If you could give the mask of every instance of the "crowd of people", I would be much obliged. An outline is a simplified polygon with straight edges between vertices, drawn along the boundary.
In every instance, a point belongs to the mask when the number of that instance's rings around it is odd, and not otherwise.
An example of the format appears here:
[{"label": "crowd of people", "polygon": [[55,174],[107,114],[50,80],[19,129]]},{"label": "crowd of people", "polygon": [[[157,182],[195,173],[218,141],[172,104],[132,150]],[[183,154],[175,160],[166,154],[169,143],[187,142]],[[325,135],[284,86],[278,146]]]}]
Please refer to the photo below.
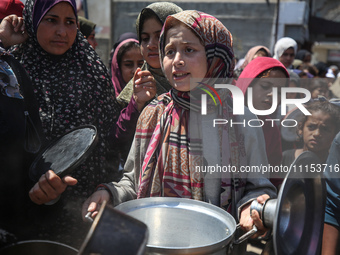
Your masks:
[{"label": "crowd of people", "polygon": [[[140,10],[136,23],[136,33],[127,31],[113,44],[108,69],[96,52],[95,23],[83,17],[78,17],[75,0],[26,0],[24,5],[18,0],[5,0],[0,5],[0,79],[0,153],[1,175],[0,182],[0,203],[8,206],[0,212],[0,248],[22,240],[44,239],[63,243],[79,249],[91,225],[84,218],[89,214],[94,218],[104,200],[114,205],[130,200],[148,197],[176,197],[196,199],[213,204],[229,212],[240,224],[243,231],[250,231],[254,225],[259,229],[253,239],[268,232],[256,210],[250,211],[250,203],[255,200],[262,204],[269,198],[276,198],[284,177],[269,174],[224,172],[216,175],[198,172],[197,168],[216,164],[237,167],[257,165],[288,166],[304,151],[311,151],[325,164],[338,165],[339,159],[340,104],[335,99],[339,97],[340,75],[338,66],[315,61],[312,51],[301,48],[293,38],[285,37],[278,40],[272,53],[265,45],[254,45],[243,58],[234,54],[232,34],[218,19],[202,10],[184,10],[176,4],[168,2],[155,2]],[[25,111],[29,115],[39,139],[41,152],[49,143],[72,129],[91,124],[96,127],[98,142],[94,150],[71,174],[61,178],[51,169],[36,179],[29,175],[30,164],[39,152],[26,147],[28,128]],[[311,100],[303,104],[311,114],[300,118],[296,127],[296,140],[287,142],[281,134],[280,120],[286,118],[281,113],[280,90],[284,88],[300,87],[310,92]],[[340,187],[333,175],[325,173],[328,191],[325,212],[324,238],[322,248],[323,254],[336,254],[339,234],[340,204],[339,198]],[[212,89],[216,82],[236,85],[244,95],[244,114],[240,116],[233,113],[233,100],[237,99],[226,89]],[[214,119],[222,119],[238,123],[258,120],[262,128],[246,125],[211,125]],[[207,102],[208,114],[202,116],[200,92],[208,90],[215,92]],[[298,99],[304,96],[293,90],[285,96],[290,99]],[[234,248],[234,254],[244,254],[245,247]],[[31,108],[24,110],[23,101],[30,102]],[[300,110],[287,104],[288,112]],[[268,114],[254,114],[252,109]]]}]

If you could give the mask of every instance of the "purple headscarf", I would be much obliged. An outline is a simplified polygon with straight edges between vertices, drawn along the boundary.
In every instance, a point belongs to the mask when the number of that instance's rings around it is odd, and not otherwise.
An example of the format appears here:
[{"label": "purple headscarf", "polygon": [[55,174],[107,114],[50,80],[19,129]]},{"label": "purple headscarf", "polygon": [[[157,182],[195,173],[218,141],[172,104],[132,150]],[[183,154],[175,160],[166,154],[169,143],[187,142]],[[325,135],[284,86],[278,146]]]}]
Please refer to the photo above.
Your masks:
[{"label": "purple headscarf", "polygon": [[61,2],[68,2],[72,7],[76,17],[77,19],[77,11],[76,4],[75,0],[36,0],[33,11],[33,22],[34,32],[38,31],[37,30],[37,28],[42,19],[46,14],[49,10],[57,4]]}]

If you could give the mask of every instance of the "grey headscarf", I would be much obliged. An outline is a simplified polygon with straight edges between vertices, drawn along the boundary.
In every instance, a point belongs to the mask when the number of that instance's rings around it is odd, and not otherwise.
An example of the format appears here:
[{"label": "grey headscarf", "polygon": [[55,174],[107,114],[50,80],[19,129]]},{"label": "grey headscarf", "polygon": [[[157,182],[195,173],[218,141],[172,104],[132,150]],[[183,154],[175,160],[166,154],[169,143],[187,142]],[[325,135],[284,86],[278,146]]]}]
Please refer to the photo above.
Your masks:
[{"label": "grey headscarf", "polygon": [[180,7],[173,3],[169,2],[156,2],[149,5],[143,9],[142,10],[138,16],[137,20],[136,21],[136,26],[137,34],[139,42],[141,42],[141,30],[143,26],[143,24],[146,18],[152,15],[153,15],[158,18],[161,24],[163,25],[166,19],[169,15],[172,15],[177,13],[183,11]]},{"label": "grey headscarf", "polygon": [[[144,21],[151,16],[157,17],[162,25],[163,25],[167,17],[167,16],[175,14],[182,11],[182,8],[181,8],[175,4],[168,2],[155,2],[142,9],[136,21],[136,26],[137,36],[140,44],[141,40],[141,32],[143,25]],[[162,71],[161,68],[153,68],[145,62],[141,70],[149,70],[154,77],[156,82],[156,86],[157,92],[156,96],[168,92],[172,88]],[[121,107],[126,107],[130,100],[132,96],[133,92],[133,82],[131,79],[117,98],[117,101],[123,106]]]}]

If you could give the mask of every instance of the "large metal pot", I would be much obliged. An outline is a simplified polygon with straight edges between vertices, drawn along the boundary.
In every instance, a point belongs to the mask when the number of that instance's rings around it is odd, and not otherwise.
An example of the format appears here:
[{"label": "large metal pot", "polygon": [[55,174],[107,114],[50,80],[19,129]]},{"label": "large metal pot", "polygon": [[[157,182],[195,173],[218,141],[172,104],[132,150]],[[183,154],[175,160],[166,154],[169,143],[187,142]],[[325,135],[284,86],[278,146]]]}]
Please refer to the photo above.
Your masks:
[{"label": "large metal pot", "polygon": [[237,225],[234,219],[229,213],[218,207],[207,203],[190,199],[178,198],[159,197],[155,198],[153,197],[129,201],[121,204],[115,208],[143,222],[148,226],[149,232],[149,237],[146,250],[146,253],[151,255],[170,254],[193,254],[197,255],[202,254],[221,254],[225,255],[229,246],[232,242]]},{"label": "large metal pot", "polygon": [[28,255],[26,254],[33,255],[77,255],[78,251],[74,248],[60,243],[50,241],[40,240],[28,240],[30,241],[25,241],[19,242],[9,246],[2,249],[0,249],[0,254],[3,255]]}]

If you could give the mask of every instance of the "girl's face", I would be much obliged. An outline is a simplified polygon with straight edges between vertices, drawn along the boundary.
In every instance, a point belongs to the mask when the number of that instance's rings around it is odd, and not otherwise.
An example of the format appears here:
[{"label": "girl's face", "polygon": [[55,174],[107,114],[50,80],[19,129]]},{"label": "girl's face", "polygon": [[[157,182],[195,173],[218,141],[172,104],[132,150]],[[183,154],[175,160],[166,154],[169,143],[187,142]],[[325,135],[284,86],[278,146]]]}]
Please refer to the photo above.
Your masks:
[{"label": "girl's face", "polygon": [[310,63],[311,61],[311,55],[310,54],[306,54],[306,55],[303,60],[303,62]]},{"label": "girl's face", "polygon": [[190,91],[190,78],[204,78],[208,68],[205,47],[201,43],[200,39],[196,36],[192,30],[184,25],[180,25],[178,24],[168,30],[166,36],[163,63],[165,74],[171,85],[179,91]]},{"label": "girl's face", "polygon": [[292,65],[293,62],[295,58],[295,52],[293,48],[288,48],[288,49],[284,51],[282,55],[279,57],[279,61],[287,68]]},{"label": "girl's face", "polygon": [[93,30],[89,36],[88,35],[87,40],[89,43],[93,48],[93,49],[97,49],[95,48],[99,45],[98,44],[95,37],[95,30]]},{"label": "girl's face", "polygon": [[253,97],[252,99],[254,108],[258,110],[267,110],[271,108],[272,106],[273,92],[272,94],[273,88],[274,87],[276,87],[278,92],[277,95],[278,100],[278,104],[280,103],[281,93],[280,94],[281,88],[285,86],[287,77],[286,76],[284,72],[280,70],[271,70],[268,76],[264,78],[258,78],[255,83],[256,84],[252,85],[253,91]]},{"label": "girl's face", "polygon": [[161,67],[159,57],[159,39],[162,27],[162,24],[154,17],[153,17],[144,21],[143,26],[141,33],[141,43],[140,41],[141,52],[145,61],[152,67],[155,68],[159,68]]},{"label": "girl's face", "polygon": [[73,9],[69,3],[65,2],[60,2],[50,9],[43,18],[40,23],[37,30],[37,38],[38,42],[43,49],[47,52],[54,55],[61,55],[65,53],[69,49],[70,49],[75,40],[77,33],[77,28],[76,17],[74,13]]},{"label": "girl's face", "polygon": [[142,66],[144,62],[143,57],[138,47],[132,47],[132,48],[126,51],[121,60],[120,67],[121,72],[124,82],[127,83],[132,79],[137,68]]},{"label": "girl's face", "polygon": [[321,87],[314,89],[311,94],[312,99],[317,98],[318,98],[319,94],[321,96],[323,96],[327,98],[328,96],[328,92],[327,88]]},{"label": "girl's face", "polygon": [[331,144],[336,134],[336,128],[332,120],[330,115],[325,113],[321,111],[312,112],[312,115],[308,116],[307,120],[304,125],[299,131],[303,138],[304,144],[304,150],[308,150],[313,152],[317,154],[321,158],[327,157]]}]

